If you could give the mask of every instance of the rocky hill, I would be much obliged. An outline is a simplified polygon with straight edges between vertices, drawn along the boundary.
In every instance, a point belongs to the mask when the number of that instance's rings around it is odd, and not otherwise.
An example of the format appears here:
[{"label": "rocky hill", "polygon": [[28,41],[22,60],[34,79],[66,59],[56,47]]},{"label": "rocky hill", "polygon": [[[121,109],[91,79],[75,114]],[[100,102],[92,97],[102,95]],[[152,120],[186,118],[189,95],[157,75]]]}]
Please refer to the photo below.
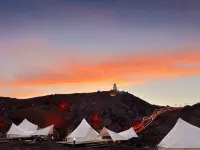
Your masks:
[{"label": "rocky hill", "polygon": [[[32,122],[39,125],[40,127],[44,127],[48,125],[55,124],[55,132],[58,137],[62,138],[66,136],[69,127],[72,131],[81,121],[84,117],[96,130],[100,129],[104,126],[114,131],[121,131],[126,129],[132,126],[135,120],[141,121],[143,117],[151,115],[155,109],[163,108],[160,106],[152,105],[137,97],[127,92],[118,92],[116,96],[113,96],[110,91],[100,91],[92,93],[61,94],[38,97],[27,99],[17,99],[2,97],[0,99],[0,132],[5,133],[9,128],[12,122],[19,124],[25,117]],[[200,103],[192,106],[187,106],[183,108],[173,111],[167,112],[157,117],[150,126],[143,131],[139,133],[139,139],[129,141],[128,144],[150,145],[154,146],[159,143],[162,138],[172,129],[176,122],[179,117],[192,124],[200,127]]]},{"label": "rocky hill", "polygon": [[[160,107],[158,106],[152,105],[137,97],[133,95],[126,92],[118,92],[116,96],[111,96],[110,91],[106,91],[100,92],[88,93],[66,94],[59,94],[33,98],[23,100],[21,99],[16,99],[1,97],[0,100],[0,107],[3,109],[1,113],[1,122],[4,123],[1,128],[1,132],[7,131],[10,126],[12,121],[17,124],[18,124],[25,118],[29,119],[32,122],[42,127],[52,124],[56,124],[55,125],[59,133],[66,135],[67,129],[69,128],[72,130],[79,124],[82,118],[86,118],[97,130],[105,126],[112,130],[117,131],[123,130],[132,126],[134,120],[142,120],[143,117],[151,114],[155,109]],[[92,124],[92,116],[98,116],[98,120],[101,120],[96,124]],[[68,109],[61,108],[63,104],[63,106],[67,105]]]}]

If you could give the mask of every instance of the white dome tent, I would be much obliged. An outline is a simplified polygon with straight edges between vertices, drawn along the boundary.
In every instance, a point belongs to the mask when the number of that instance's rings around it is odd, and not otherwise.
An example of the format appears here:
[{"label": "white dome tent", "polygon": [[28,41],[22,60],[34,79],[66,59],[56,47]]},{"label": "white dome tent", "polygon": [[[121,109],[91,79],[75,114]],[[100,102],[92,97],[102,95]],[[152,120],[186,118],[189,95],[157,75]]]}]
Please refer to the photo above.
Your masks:
[{"label": "white dome tent", "polygon": [[40,129],[32,133],[31,135],[39,136],[52,135],[53,133],[53,131],[54,125],[50,125],[52,126],[49,126],[45,128]]},{"label": "white dome tent", "polygon": [[138,136],[132,127],[131,128],[122,132],[118,133],[119,135],[123,137],[127,140],[128,140],[134,137],[138,138]]},{"label": "white dome tent", "polygon": [[158,150],[200,150],[200,141],[199,143],[200,135],[200,128],[197,127],[188,123],[185,121],[179,118],[177,122],[173,128],[171,130],[164,138],[160,143],[158,146]]},{"label": "white dome tent", "polygon": [[[76,129],[68,136],[65,138],[68,140],[59,142],[56,143],[65,144],[81,144],[96,143],[100,143],[104,142],[106,143],[109,141],[117,141],[128,140],[133,137],[138,137],[133,128],[131,128],[128,130],[118,133],[112,131],[104,127],[101,131],[100,134],[93,129],[88,123],[85,119],[83,119]],[[102,139],[102,137],[110,136],[112,138],[110,139]]]},{"label": "white dome tent", "polygon": [[36,125],[30,122],[26,119],[25,119],[17,126],[20,128],[24,130],[31,131],[36,131],[38,129],[38,125]]},{"label": "white dome tent", "polygon": [[82,143],[90,141],[98,141],[102,140],[101,136],[99,136],[99,133],[94,130],[87,122],[84,118],[81,123],[79,125],[67,138],[67,142],[73,142],[74,138],[78,144],[79,143],[81,142]]},{"label": "white dome tent", "polygon": [[37,130],[38,126],[39,125],[36,125],[30,122],[26,119],[25,118],[19,126],[18,126],[13,123],[10,128],[8,132],[7,133],[7,137],[10,138],[24,138],[34,136],[47,136],[53,134],[53,131],[54,125],[49,126],[45,128]]},{"label": "white dome tent", "polygon": [[110,130],[105,127],[101,130],[100,135],[101,136],[103,137],[110,136],[113,141],[127,140],[126,139],[126,138],[122,136],[117,133]]},{"label": "white dome tent", "polygon": [[12,124],[8,132],[7,133],[7,137],[10,138],[24,137],[28,137],[34,132],[26,131],[20,128],[16,125],[13,123]]},{"label": "white dome tent", "polygon": [[106,137],[107,136],[112,137],[110,138],[114,141],[121,141],[128,140],[134,137],[138,137],[138,136],[133,129],[134,128],[131,128],[122,132],[118,133],[115,132],[110,130],[105,127],[101,130],[100,134],[102,137]]}]

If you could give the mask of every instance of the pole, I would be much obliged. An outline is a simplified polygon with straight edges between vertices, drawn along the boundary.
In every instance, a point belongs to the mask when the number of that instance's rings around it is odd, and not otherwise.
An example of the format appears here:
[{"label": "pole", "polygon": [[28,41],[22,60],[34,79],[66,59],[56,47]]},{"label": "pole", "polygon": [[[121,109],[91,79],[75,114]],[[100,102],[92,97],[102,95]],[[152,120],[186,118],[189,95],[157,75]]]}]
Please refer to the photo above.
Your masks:
[{"label": "pole", "polygon": [[54,148],[53,148],[51,140],[52,140],[51,136],[49,136],[49,145],[51,149],[52,150],[54,150]]},{"label": "pole", "polygon": [[75,140],[77,139],[73,138],[73,149],[75,146]]},{"label": "pole", "polygon": [[113,149],[115,150],[115,139],[113,142]]}]

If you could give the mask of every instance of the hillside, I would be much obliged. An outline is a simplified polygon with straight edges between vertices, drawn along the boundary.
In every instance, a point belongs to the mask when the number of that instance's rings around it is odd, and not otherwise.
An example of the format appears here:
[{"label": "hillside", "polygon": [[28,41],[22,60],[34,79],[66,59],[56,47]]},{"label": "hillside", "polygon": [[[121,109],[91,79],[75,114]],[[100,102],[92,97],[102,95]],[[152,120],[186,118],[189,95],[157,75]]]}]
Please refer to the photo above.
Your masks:
[{"label": "hillside", "polygon": [[[1,119],[4,124],[1,129],[1,133],[7,131],[10,126],[12,121],[17,124],[18,124],[25,118],[29,119],[32,122],[42,127],[52,124],[55,124],[58,133],[62,136],[66,135],[67,129],[68,127],[72,130],[79,124],[82,118],[86,118],[94,127],[94,128],[99,129],[105,126],[112,130],[117,131],[123,130],[132,126],[134,120],[142,120],[143,117],[151,114],[158,106],[152,105],[137,97],[133,95],[126,92],[118,92],[116,96],[110,96],[110,91],[105,91],[101,92],[88,93],[66,94],[61,94],[51,95],[40,97],[32,98],[24,100],[0,97],[1,108],[2,106],[4,109],[1,114]],[[95,115],[98,117],[98,122],[93,123],[91,117]],[[60,105],[65,104],[69,105],[69,109],[63,109]]]},{"label": "hillside", "polygon": [[[111,96],[109,91],[104,91],[100,92],[88,93],[66,94],[61,94],[51,95],[26,99],[17,99],[1,97],[0,100],[0,132],[5,133],[9,128],[12,122],[19,124],[25,117],[32,122],[39,125],[40,127],[44,127],[48,125],[55,124],[55,134],[58,138],[62,138],[66,136],[68,129],[73,130],[81,122],[82,118],[86,118],[86,119],[96,130],[100,129],[104,126],[114,131],[121,131],[126,129],[132,126],[135,121],[141,121],[143,117],[151,115],[155,109],[162,108],[161,106],[152,105],[137,97],[127,92],[118,92],[116,96]],[[164,136],[169,132],[176,122],[179,117],[192,124],[200,127],[200,103],[192,106],[187,106],[183,108],[173,111],[167,112],[159,116],[143,131],[139,133],[139,139],[129,141],[128,143],[133,144],[154,146],[159,143]]]}]

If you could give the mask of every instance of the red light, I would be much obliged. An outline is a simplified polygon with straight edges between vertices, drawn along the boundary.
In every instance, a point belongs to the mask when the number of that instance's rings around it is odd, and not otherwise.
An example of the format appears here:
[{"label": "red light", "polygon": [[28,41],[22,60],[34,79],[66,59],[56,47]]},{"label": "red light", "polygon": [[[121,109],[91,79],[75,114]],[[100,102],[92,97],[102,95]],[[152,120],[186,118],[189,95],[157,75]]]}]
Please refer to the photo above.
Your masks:
[{"label": "red light", "polygon": [[148,117],[144,117],[142,121],[140,123],[138,122],[134,122],[134,129],[136,133],[140,132],[142,131],[152,123],[155,118],[161,114],[166,113],[164,112],[171,111],[179,108],[174,107],[176,108],[168,106],[167,107],[156,110],[149,116]]},{"label": "red light", "polygon": [[136,126],[140,124],[140,121],[136,120],[133,122],[134,127],[135,126]]},{"label": "red light", "polygon": [[70,110],[70,105],[67,103],[62,103],[61,105],[60,103],[60,108],[68,111]]},{"label": "red light", "polygon": [[59,127],[63,125],[65,121],[64,120],[63,116],[62,116],[58,113],[47,113],[46,116],[46,125],[48,125],[48,126],[53,124],[56,126],[54,127]]},{"label": "red light", "polygon": [[91,118],[91,120],[93,123],[97,123],[99,120],[99,119],[98,115],[94,114]]},{"label": "red light", "polygon": [[97,128],[101,127],[101,120],[97,114],[93,114],[90,119],[90,122],[93,128]]}]

